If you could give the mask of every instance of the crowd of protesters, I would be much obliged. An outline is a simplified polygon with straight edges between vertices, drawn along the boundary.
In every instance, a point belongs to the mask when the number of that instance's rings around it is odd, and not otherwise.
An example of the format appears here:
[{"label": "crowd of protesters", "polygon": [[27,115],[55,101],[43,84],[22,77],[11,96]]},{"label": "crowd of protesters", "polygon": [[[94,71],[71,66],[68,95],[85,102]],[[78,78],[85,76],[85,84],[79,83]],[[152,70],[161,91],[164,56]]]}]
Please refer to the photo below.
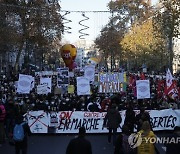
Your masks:
[{"label": "crowd of protesters", "polygon": [[[20,94],[16,93],[16,88],[15,83],[18,79],[18,75],[12,75],[8,76],[1,76],[0,85],[0,104],[5,107],[6,115],[4,118],[0,116],[0,132],[2,132],[2,128],[5,127],[5,133],[7,138],[11,137],[16,118],[17,117],[26,113],[32,110],[36,111],[41,110],[48,111],[46,112],[53,111],[57,112],[60,111],[79,111],[102,112],[106,112],[110,106],[115,105],[117,110],[126,110],[126,117],[124,123],[132,133],[134,129],[134,124],[136,123],[138,127],[137,130],[139,131],[144,121],[149,121],[150,116],[146,114],[145,110],[155,110],[168,109],[170,108],[175,109],[179,109],[179,99],[173,99],[167,96],[165,98],[163,92],[165,84],[165,78],[161,77],[146,75],[142,78],[150,79],[150,87],[151,97],[148,99],[144,99],[138,100],[135,96],[131,81],[128,81],[126,91],[114,94],[102,94],[98,93],[98,86],[91,84],[92,95],[82,96],[76,95],[76,91],[74,94],[63,93],[65,94],[54,94],[53,92],[46,95],[38,95],[34,89],[28,94]],[[141,79],[141,76],[133,74],[127,74],[127,79],[131,80],[135,78],[137,79]],[[141,111],[139,115],[135,116],[134,110],[140,110]],[[179,83],[179,79],[177,75],[176,79],[177,83]],[[1,107],[0,114],[4,113],[3,112]]]}]

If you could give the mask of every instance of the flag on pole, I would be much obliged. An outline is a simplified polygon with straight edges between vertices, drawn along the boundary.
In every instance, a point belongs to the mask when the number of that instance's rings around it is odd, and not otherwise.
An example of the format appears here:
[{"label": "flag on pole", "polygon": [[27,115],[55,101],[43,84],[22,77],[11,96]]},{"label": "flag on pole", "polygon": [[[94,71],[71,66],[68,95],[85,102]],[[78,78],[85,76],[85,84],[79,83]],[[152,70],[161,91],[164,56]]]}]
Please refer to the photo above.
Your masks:
[{"label": "flag on pole", "polygon": [[165,92],[164,90],[165,95],[166,95],[175,100],[178,96],[178,91],[176,82],[172,80],[174,79],[169,69],[168,68],[166,75],[166,83]]}]

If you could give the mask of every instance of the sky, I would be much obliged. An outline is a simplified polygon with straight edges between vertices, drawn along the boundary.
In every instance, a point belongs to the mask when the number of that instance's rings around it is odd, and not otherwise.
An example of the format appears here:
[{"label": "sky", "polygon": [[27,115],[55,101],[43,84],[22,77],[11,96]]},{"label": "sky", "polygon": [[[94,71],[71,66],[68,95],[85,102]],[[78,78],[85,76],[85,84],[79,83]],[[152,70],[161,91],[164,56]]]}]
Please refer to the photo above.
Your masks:
[{"label": "sky", "polygon": [[[109,0],[60,0],[61,8],[61,10],[75,11],[108,11],[107,4],[111,1]],[[90,19],[83,22],[81,23],[89,27],[90,28],[84,31],[84,32],[90,35],[87,36],[84,36],[85,40],[93,41],[99,35],[101,30],[108,22],[111,15],[110,13],[99,12],[99,13],[90,12],[89,14],[88,12],[84,14]],[[82,16],[82,12],[78,13],[72,12],[64,17],[71,21],[73,21],[64,25],[72,28],[68,31],[72,32],[70,34],[66,32],[64,33],[63,37],[63,41],[69,41],[69,43],[73,43],[79,40],[80,40],[79,37],[80,35],[79,30],[83,28],[80,24],[79,26],[79,21],[86,19]],[[152,0],[153,5],[158,0]],[[65,12],[60,13],[63,15]]]}]

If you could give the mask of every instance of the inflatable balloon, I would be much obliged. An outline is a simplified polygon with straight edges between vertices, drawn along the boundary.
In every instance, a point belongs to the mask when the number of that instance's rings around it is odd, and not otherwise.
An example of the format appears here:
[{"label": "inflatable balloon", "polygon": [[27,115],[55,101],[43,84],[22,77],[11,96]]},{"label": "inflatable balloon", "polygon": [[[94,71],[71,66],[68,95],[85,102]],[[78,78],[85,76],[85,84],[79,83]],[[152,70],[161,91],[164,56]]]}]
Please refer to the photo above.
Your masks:
[{"label": "inflatable balloon", "polygon": [[100,61],[100,59],[95,57],[92,57],[88,59],[88,63],[90,64],[97,65]]},{"label": "inflatable balloon", "polygon": [[69,69],[73,69],[77,66],[76,65],[74,61],[76,57],[77,53],[77,50],[75,46],[71,44],[66,44],[62,46],[61,51],[61,55],[65,63],[66,67],[68,67]]}]

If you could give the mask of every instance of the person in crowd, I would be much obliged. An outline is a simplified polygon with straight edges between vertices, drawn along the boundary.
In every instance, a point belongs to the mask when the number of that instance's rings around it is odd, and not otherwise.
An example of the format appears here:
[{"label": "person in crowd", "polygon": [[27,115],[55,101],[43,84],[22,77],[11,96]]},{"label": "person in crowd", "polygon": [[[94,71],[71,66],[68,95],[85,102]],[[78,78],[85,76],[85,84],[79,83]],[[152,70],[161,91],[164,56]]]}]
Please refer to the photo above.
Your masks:
[{"label": "person in crowd", "polygon": [[[142,143],[137,147],[137,154],[155,154],[155,147],[153,143],[149,142],[150,140],[151,142],[151,138],[155,138],[156,140],[156,136],[152,130],[151,132],[151,127],[149,122],[148,121],[144,121],[142,125],[141,129],[138,133],[140,134],[142,139]],[[148,137],[149,141],[146,140]]]},{"label": "person in crowd", "polygon": [[111,99],[107,96],[102,100],[101,104],[101,108],[100,112],[107,112],[108,109],[111,104]]},{"label": "person in crowd", "polygon": [[100,103],[96,100],[96,97],[94,100],[87,105],[87,110],[91,112],[99,112],[101,108],[101,107]]},{"label": "person in crowd", "polygon": [[[26,122],[23,121],[23,117],[22,115],[18,115],[16,119],[14,128],[13,133],[13,139],[15,143],[15,154],[20,154],[21,151],[22,153],[23,154],[27,154],[28,142],[28,137],[31,133],[29,126]],[[18,136],[14,133],[16,133],[15,128],[17,125],[22,125],[23,131],[23,136],[21,140],[20,139],[18,140],[14,137]]]},{"label": "person in crowd", "polygon": [[113,133],[113,145],[115,146],[116,139],[117,129],[119,127],[122,120],[121,116],[119,112],[116,108],[116,105],[114,104],[113,103],[110,109],[108,109],[108,110],[104,120],[104,124],[103,125],[109,129],[108,138],[108,143],[111,143],[111,137]]},{"label": "person in crowd", "polygon": [[5,127],[4,122],[5,124],[6,111],[4,106],[1,100],[0,101],[0,147],[5,141]]},{"label": "person in crowd", "polygon": [[124,124],[128,126],[129,128],[131,133],[135,132],[134,131],[135,119],[135,111],[134,113],[133,109],[131,105],[129,105],[126,111],[125,116]]},{"label": "person in crowd", "polygon": [[79,133],[77,138],[71,140],[68,145],[66,150],[66,154],[92,154],[92,148],[91,144],[85,137],[86,132],[85,127],[80,127],[79,129]]},{"label": "person in crowd", "polygon": [[122,133],[120,133],[120,134],[117,138],[116,144],[115,145],[114,154],[132,154],[136,152],[130,147],[130,146],[128,142],[128,139],[131,133],[130,134],[130,130],[128,126],[127,125],[123,125],[122,129]]},{"label": "person in crowd", "polygon": [[150,124],[150,117],[149,113],[145,111],[144,107],[141,107],[140,109],[140,113],[136,115],[136,119],[137,131],[141,131],[140,130],[144,121],[149,121]]},{"label": "person in crowd", "polygon": [[11,98],[8,102],[8,103],[5,104],[6,114],[7,112],[6,117],[6,135],[9,139],[10,138],[12,137],[13,129],[15,124],[15,120],[16,118],[19,113],[18,107],[17,107],[12,99]]},{"label": "person in crowd", "polygon": [[169,137],[168,135],[169,139],[170,137],[169,141],[174,141],[176,142],[172,142],[165,144],[166,146],[166,154],[171,154],[173,151],[173,154],[179,154],[180,150],[180,142],[178,138],[180,138],[180,126],[176,126],[174,129],[173,135],[172,133]]}]

